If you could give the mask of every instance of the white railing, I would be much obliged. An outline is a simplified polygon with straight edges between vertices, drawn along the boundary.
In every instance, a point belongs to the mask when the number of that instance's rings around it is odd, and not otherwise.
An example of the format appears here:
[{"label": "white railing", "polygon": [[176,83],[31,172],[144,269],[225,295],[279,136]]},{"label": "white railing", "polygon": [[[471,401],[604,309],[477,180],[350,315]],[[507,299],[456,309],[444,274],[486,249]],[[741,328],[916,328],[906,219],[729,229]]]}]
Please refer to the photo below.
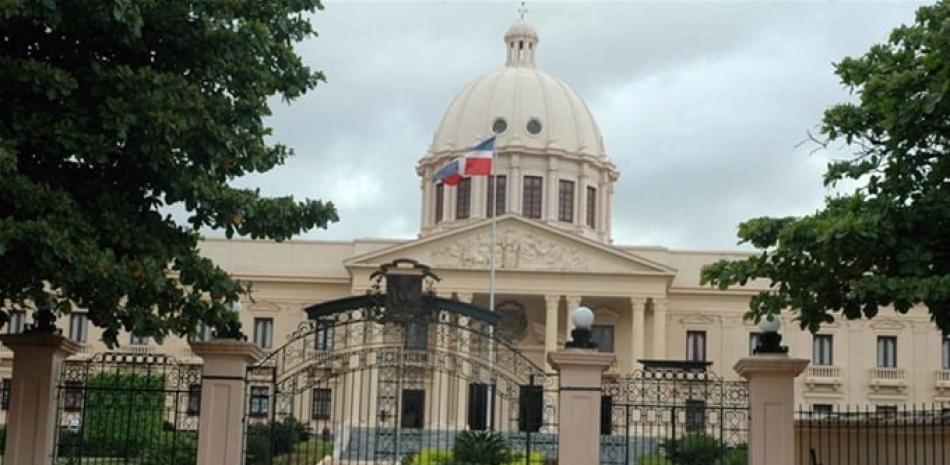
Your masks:
[{"label": "white railing", "polygon": [[119,350],[122,352],[132,354],[151,354],[155,352],[156,348],[150,345],[131,345],[131,344]]},{"label": "white railing", "polygon": [[836,366],[819,366],[813,365],[808,367],[807,376],[813,378],[841,378],[841,368]]},{"label": "white railing", "polygon": [[870,371],[870,375],[872,384],[901,385],[905,383],[905,370],[902,368],[872,368]]},{"label": "white railing", "polygon": [[950,386],[950,369],[941,369],[936,372],[936,377],[937,383]]}]

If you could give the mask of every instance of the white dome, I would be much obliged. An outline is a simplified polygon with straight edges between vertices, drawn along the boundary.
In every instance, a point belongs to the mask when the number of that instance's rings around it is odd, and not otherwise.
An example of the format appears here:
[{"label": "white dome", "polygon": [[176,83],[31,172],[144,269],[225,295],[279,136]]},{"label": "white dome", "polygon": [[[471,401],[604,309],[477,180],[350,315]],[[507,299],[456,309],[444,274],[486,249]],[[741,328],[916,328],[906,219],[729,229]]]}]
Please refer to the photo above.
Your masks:
[{"label": "white dome", "polygon": [[525,23],[518,23],[510,28],[506,35],[507,63],[505,67],[491,72],[469,83],[451,103],[434,136],[428,156],[465,149],[497,132],[496,149],[504,150],[506,146],[587,156],[606,161],[606,154],[598,126],[583,100],[564,82],[534,67],[534,59],[538,40],[534,29]]}]

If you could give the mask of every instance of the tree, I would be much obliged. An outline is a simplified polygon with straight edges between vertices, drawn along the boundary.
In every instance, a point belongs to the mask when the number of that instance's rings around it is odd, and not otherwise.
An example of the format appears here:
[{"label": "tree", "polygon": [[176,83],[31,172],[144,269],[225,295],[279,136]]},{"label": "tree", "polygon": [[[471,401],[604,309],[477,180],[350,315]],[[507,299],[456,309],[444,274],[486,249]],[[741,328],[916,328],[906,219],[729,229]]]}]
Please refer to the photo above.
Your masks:
[{"label": "tree", "polygon": [[950,3],[944,1],[918,9],[915,23],[895,29],[886,43],[876,45],[860,58],[845,58],[834,67],[841,80],[857,97],[856,101],[836,105],[825,111],[821,127],[823,143],[837,142],[856,149],[851,157],[829,163],[824,179],[826,187],[847,180],[859,186],[852,191],[827,198],[822,209],[804,217],[754,218],[739,225],[740,243],[748,243],[760,250],[756,255],[742,261],[721,261],[704,267],[700,281],[724,288],[758,279],[768,280],[772,289],[751,299],[749,318],[793,308],[802,327],[812,331],[840,316],[849,319],[876,317],[881,307],[890,306],[903,314],[919,303],[927,307],[933,321],[946,333],[950,332],[950,159],[947,155],[950,117]]},{"label": "tree", "polygon": [[[268,97],[278,95],[289,102],[315,87],[325,77],[302,63],[293,44],[316,34],[306,16],[323,6],[316,0],[198,2],[182,0],[44,1],[13,0],[0,9],[0,263],[1,324],[15,309],[37,309],[61,316],[76,306],[87,309],[91,323],[104,328],[104,342],[113,345],[120,329],[159,339],[169,334],[194,335],[198,321],[235,330],[236,318],[224,304],[250,292],[249,286],[236,280],[198,252],[199,230],[221,230],[229,238],[236,235],[283,240],[294,234],[338,220],[333,203],[287,197],[266,198],[256,190],[230,187],[229,181],[249,173],[263,173],[284,162],[293,150],[268,140],[272,132],[262,119],[270,114]],[[188,220],[178,223],[169,212],[175,209],[185,212]]]}]

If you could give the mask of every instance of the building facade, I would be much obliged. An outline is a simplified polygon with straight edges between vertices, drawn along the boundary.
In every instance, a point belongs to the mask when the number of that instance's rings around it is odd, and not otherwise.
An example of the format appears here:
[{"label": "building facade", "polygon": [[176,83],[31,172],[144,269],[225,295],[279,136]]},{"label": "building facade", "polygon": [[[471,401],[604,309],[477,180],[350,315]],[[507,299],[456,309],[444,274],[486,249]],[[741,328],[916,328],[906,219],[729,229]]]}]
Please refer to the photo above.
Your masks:
[{"label": "building facade", "polygon": [[[282,242],[207,239],[201,245],[202,252],[242,281],[253,282],[254,300],[241,303],[239,311],[246,335],[266,350],[276,350],[306,318],[304,307],[333,299],[366,293],[372,286],[371,274],[382,264],[405,257],[431,266],[442,279],[436,290],[439,295],[489,308],[489,265],[493,249],[496,264],[495,309],[502,317],[499,331],[540,367],[545,365],[546,354],[563,347],[570,334],[569,311],[583,305],[595,311],[594,336],[601,349],[618,354],[610,373],[625,374],[640,369],[640,359],[712,361],[712,369],[727,379],[737,379],[732,366],[750,353],[758,328],[743,319],[750,297],[768,286],[760,282],[725,291],[699,286],[700,267],[720,259],[742,259],[747,255],[737,252],[695,251],[613,244],[610,233],[614,185],[620,174],[609,158],[595,119],[582,99],[564,82],[536,68],[539,38],[532,26],[519,21],[503,37],[505,65],[469,83],[450,104],[428,150],[415,167],[420,178],[422,211],[419,237],[412,240],[292,241]],[[787,315],[783,334],[793,356],[812,359],[812,365],[798,381],[796,394],[801,404],[819,409],[850,404],[890,406],[950,400],[950,343],[930,321],[926,309],[914,309],[907,316],[884,310],[876,320],[840,321],[824,326],[816,336],[798,329]],[[468,177],[455,187],[433,181],[433,172],[475,143],[496,135],[495,177]],[[84,357],[104,350],[97,331],[80,311],[58,321],[65,334],[84,345]],[[126,335],[120,350],[143,353],[164,352],[186,361],[196,361],[185,342],[174,338],[159,346],[147,339]],[[0,350],[0,376],[8,379],[12,353]],[[14,315],[5,331],[20,332],[28,315]]]}]

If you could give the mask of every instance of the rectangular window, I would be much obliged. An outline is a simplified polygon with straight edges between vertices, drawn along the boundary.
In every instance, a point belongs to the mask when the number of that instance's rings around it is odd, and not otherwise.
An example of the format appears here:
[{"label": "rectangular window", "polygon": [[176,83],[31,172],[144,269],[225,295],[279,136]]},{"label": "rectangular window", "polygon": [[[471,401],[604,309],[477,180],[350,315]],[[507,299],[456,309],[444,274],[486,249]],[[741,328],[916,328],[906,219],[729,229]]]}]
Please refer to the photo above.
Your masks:
[{"label": "rectangular window", "polygon": [[614,352],[614,327],[610,325],[592,325],[591,330],[591,335],[593,340],[597,345],[598,351],[611,353]]},{"label": "rectangular window", "polygon": [[687,338],[686,359],[689,361],[706,361],[706,331],[687,331]]},{"label": "rectangular window", "polygon": [[753,355],[761,340],[762,333],[757,332],[753,332],[749,334],[749,356]]},{"label": "rectangular window", "polygon": [[8,378],[2,379],[2,386],[0,386],[0,409],[4,410],[8,410],[10,405],[11,392],[12,386],[12,380]]},{"label": "rectangular window", "polygon": [[251,388],[249,412],[249,416],[256,417],[267,417],[269,413],[270,397],[270,392],[269,387],[263,386],[252,386]]},{"label": "rectangular window", "polygon": [[428,347],[428,325],[424,323],[414,322],[406,323],[405,330],[405,339],[404,337],[405,348],[411,350],[426,350]]},{"label": "rectangular window", "polygon": [[326,327],[319,328],[316,333],[316,350],[321,351],[329,351],[333,349],[334,330],[334,326],[324,326]]},{"label": "rectangular window", "polygon": [[328,388],[316,388],[312,390],[312,419],[317,420],[330,420],[331,414],[332,391]]},{"label": "rectangular window", "polygon": [[62,404],[64,411],[72,412],[81,411],[83,404],[83,384],[79,381],[66,381],[64,384]]},{"label": "rectangular window", "polygon": [[813,365],[820,366],[833,366],[833,337],[830,335],[815,335],[813,339]]},{"label": "rectangular window", "polygon": [[437,183],[435,190],[435,222],[438,223],[443,220],[444,208],[444,183]]},{"label": "rectangular window", "polygon": [[950,336],[948,336],[943,338],[942,345],[942,368],[945,370],[950,370]]},{"label": "rectangular window", "polygon": [[588,186],[586,190],[587,192],[587,207],[586,216],[587,214],[586,222],[587,226],[591,228],[596,228],[596,187]]},{"label": "rectangular window", "polygon": [[878,368],[895,368],[897,365],[897,356],[896,352],[897,346],[897,337],[893,336],[879,336],[877,339],[877,364]]},{"label": "rectangular window", "polygon": [[422,429],[424,425],[423,419],[425,418],[425,391],[421,390],[407,389],[402,392],[402,404],[400,426],[404,428]]},{"label": "rectangular window", "polygon": [[519,432],[539,432],[542,424],[544,407],[543,402],[544,390],[543,386],[531,385],[521,385],[519,391]]},{"label": "rectangular window", "polygon": [[559,180],[558,214],[559,220],[560,222],[574,223],[574,182],[567,180]]},{"label": "rectangular window", "polygon": [[200,384],[195,383],[190,385],[189,386],[187,401],[186,414],[192,416],[196,416],[200,414],[201,388]]},{"label": "rectangular window", "polygon": [[271,349],[273,342],[273,318],[254,318],[254,343],[263,349]]},{"label": "rectangular window", "polygon": [[[502,175],[488,177],[488,190],[486,210],[486,216],[491,217],[496,214],[498,215],[502,215],[506,213],[506,176]],[[498,195],[494,203],[494,212],[492,206],[493,201],[495,198],[494,193],[497,188]]]},{"label": "rectangular window", "polygon": [[139,336],[131,333],[130,338],[130,345],[135,346],[144,346],[149,344],[149,338],[146,336]]},{"label": "rectangular window", "polygon": [[70,339],[79,343],[87,343],[87,315],[83,313],[75,313],[70,315],[70,325],[69,329]]},{"label": "rectangular window", "polygon": [[21,310],[15,310],[11,311],[9,315],[10,319],[7,325],[7,332],[10,334],[19,334],[23,332],[26,318],[26,312]]},{"label": "rectangular window", "polygon": [[687,433],[693,433],[703,431],[705,426],[705,411],[706,405],[704,400],[688,399],[685,402],[686,411],[685,428]]},{"label": "rectangular window", "polygon": [[829,414],[833,413],[833,406],[830,404],[812,404],[812,412],[816,413],[825,414]]},{"label": "rectangular window", "polygon": [[489,404],[493,389],[493,385],[482,383],[473,383],[469,385],[468,402],[468,425],[471,430],[478,431],[488,430],[490,422],[489,415]]},{"label": "rectangular window", "polygon": [[600,435],[611,435],[613,431],[613,423],[612,419],[613,413],[613,396],[609,395],[601,395],[601,403],[600,407],[601,411]]},{"label": "rectangular window", "polygon": [[466,219],[470,217],[471,197],[471,178],[463,178],[457,186],[456,189],[456,219]]},{"label": "rectangular window", "polygon": [[529,218],[542,218],[542,189],[543,185],[542,178],[538,176],[525,176],[524,178],[523,215]]}]

